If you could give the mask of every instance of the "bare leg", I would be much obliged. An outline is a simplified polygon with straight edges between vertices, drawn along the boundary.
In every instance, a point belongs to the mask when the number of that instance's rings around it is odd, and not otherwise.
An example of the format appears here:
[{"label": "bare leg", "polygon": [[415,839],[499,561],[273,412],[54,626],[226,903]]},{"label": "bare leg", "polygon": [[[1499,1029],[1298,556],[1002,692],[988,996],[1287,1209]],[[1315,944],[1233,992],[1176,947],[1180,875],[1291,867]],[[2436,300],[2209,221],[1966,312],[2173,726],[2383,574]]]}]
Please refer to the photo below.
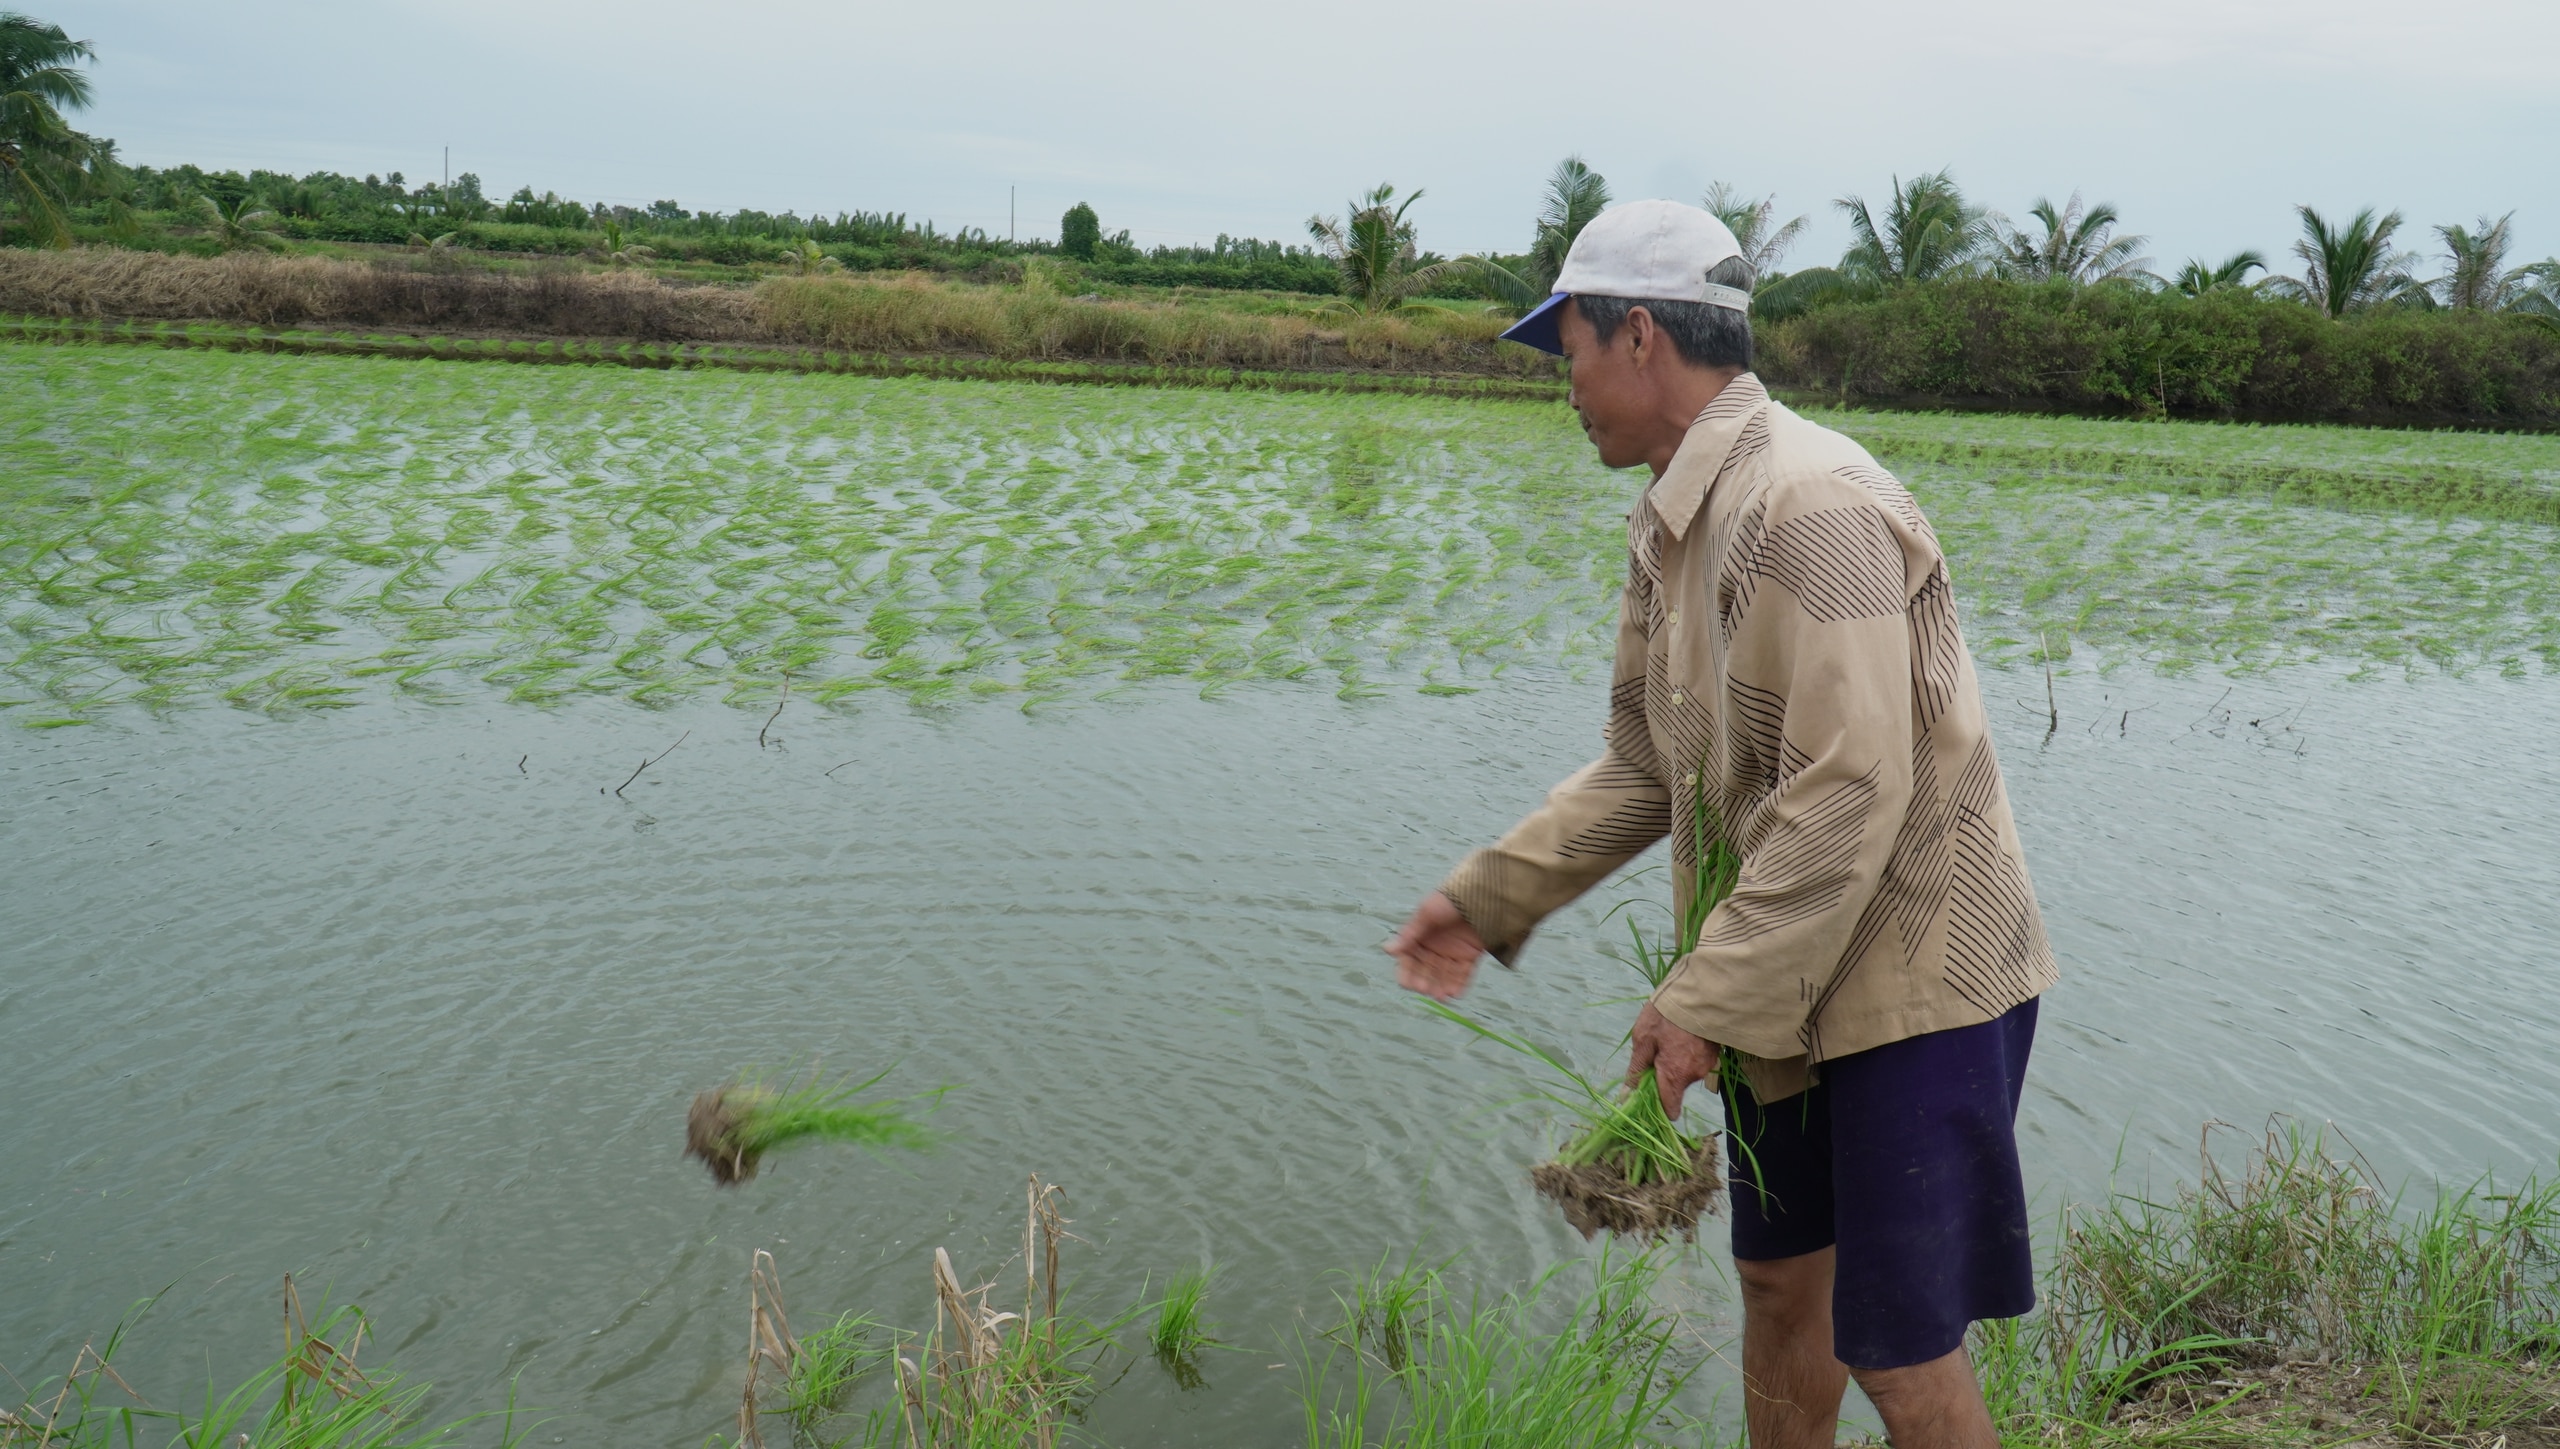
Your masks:
[{"label": "bare leg", "polygon": [[1903,1368],[1854,1371],[1859,1384],[1882,1417],[1894,1449],[1998,1449],[1999,1442],[1967,1354],[1961,1347],[1937,1359]]},{"label": "bare leg", "polygon": [[1743,1361],[1746,1417],[1752,1449],[1832,1449],[1849,1370],[1834,1357],[1831,1305],[1835,1250],[1828,1248],[1794,1258],[1736,1262],[1744,1309]]}]

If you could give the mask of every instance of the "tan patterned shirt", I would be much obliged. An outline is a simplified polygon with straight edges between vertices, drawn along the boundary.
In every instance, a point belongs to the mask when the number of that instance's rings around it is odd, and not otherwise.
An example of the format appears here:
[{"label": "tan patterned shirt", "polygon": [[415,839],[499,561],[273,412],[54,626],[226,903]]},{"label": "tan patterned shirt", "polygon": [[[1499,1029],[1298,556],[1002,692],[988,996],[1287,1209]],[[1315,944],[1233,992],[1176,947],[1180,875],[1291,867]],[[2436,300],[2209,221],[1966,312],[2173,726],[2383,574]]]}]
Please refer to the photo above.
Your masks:
[{"label": "tan patterned shirt", "polygon": [[1780,1098],[1802,1088],[1808,1065],[1915,1035],[1987,1021],[2047,989],[2057,978],[1936,538],[1908,491],[1852,440],[1796,416],[1746,372],[1719,393],[1634,511],[1604,754],[1555,787],[1538,810],[1459,866],[1442,887],[1499,958],[1509,961],[1537,923],[1670,832],[1680,907],[1686,907],[1700,827],[1740,857],[1739,881],[1653,999],[1674,1025],[1747,1055],[1760,1096]]}]

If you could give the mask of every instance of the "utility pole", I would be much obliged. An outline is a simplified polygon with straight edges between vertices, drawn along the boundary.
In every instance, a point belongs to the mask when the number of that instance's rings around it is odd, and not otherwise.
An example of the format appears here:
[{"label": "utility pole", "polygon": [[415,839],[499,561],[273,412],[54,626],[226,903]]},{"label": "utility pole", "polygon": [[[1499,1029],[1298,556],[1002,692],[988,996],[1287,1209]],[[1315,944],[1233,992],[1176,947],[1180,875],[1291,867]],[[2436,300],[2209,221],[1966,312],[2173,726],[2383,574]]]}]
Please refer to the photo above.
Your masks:
[{"label": "utility pole", "polygon": [[443,149],[444,188],[449,190],[451,183],[450,160],[450,147],[448,143]]},{"label": "utility pole", "polygon": [[1004,240],[1009,241],[1013,240],[1014,209],[1013,194],[1022,188],[1016,186],[1007,186],[1004,190]]}]

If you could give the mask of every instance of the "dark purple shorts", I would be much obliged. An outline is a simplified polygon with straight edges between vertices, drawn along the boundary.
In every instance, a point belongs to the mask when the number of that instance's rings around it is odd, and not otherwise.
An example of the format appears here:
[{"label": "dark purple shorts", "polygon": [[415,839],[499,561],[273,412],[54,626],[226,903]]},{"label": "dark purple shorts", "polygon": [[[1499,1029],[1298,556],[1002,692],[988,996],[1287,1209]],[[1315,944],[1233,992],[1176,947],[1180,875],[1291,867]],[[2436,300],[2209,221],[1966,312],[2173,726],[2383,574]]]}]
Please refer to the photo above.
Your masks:
[{"label": "dark purple shorts", "polygon": [[2025,1315],[2035,1304],[2028,1213],[2013,1131],[2039,1006],[2033,998],[1990,1022],[1910,1038],[1826,1062],[1809,1092],[1762,1107],[1744,1087],[1726,1104],[1734,1257],[1743,1260],[1782,1260],[1837,1245],[1833,1313],[1835,1356],[1856,1369],[1883,1369],[1928,1362],[1959,1347],[1971,1321]]}]

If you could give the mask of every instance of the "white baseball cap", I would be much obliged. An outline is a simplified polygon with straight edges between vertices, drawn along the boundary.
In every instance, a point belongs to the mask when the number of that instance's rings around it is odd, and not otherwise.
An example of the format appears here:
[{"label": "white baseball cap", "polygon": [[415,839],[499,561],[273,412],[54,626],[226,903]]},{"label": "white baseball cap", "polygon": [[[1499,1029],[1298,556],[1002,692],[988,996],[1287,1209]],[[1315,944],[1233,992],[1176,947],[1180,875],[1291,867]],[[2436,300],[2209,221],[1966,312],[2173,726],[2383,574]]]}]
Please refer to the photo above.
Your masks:
[{"label": "white baseball cap", "polygon": [[1641,200],[1612,207],[1587,223],[1572,245],[1548,298],[1500,336],[1558,356],[1563,353],[1558,333],[1561,307],[1576,294],[1636,299],[1698,302],[1748,313],[1750,293],[1707,281],[1709,271],[1744,254],[1732,231],[1719,219],[1703,209],[1667,200]]}]

